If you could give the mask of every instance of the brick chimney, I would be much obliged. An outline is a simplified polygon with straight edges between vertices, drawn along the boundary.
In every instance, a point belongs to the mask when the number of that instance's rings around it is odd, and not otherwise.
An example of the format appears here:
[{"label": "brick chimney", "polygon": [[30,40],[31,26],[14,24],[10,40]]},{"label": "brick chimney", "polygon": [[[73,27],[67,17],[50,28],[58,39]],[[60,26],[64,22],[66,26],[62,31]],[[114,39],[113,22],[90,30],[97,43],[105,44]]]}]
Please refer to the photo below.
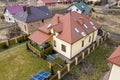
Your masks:
[{"label": "brick chimney", "polygon": [[60,17],[58,15],[57,20],[59,24],[60,22]]},{"label": "brick chimney", "polygon": [[29,15],[31,12],[31,10],[29,6],[23,6],[23,11],[28,13]]},{"label": "brick chimney", "polygon": [[83,17],[81,17],[78,19],[78,23],[81,25],[83,25],[83,20],[84,22]]}]

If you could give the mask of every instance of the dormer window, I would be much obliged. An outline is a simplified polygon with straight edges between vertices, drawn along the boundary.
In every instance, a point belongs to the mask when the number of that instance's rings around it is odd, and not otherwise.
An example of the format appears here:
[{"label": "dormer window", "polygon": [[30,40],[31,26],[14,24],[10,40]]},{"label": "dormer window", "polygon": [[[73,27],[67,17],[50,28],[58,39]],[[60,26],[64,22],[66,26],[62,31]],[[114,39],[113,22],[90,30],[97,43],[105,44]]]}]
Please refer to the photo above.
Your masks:
[{"label": "dormer window", "polygon": [[85,24],[83,24],[84,28],[88,29],[87,28],[89,27]]},{"label": "dormer window", "polygon": [[78,28],[74,28],[75,32],[80,33],[80,30],[79,32]]}]

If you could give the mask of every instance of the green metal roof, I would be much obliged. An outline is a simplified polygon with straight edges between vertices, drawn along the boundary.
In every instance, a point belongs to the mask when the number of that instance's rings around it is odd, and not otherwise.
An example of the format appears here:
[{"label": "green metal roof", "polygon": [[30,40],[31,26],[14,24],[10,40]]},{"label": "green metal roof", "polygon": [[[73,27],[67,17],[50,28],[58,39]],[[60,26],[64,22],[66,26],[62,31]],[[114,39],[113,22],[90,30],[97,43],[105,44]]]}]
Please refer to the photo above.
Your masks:
[{"label": "green metal roof", "polygon": [[74,5],[81,11],[82,11],[83,14],[89,14],[92,8],[90,7],[85,3],[81,1],[80,3],[75,3]]}]

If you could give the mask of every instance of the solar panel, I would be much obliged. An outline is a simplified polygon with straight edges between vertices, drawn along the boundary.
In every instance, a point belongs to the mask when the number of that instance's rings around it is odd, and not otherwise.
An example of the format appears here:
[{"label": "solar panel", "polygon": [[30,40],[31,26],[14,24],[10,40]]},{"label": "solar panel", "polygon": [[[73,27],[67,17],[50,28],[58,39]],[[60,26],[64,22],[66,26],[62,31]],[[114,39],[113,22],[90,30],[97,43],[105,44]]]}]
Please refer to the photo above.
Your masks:
[{"label": "solar panel", "polygon": [[36,79],[40,80],[44,80],[46,78],[42,76],[38,76],[40,77]]},{"label": "solar panel", "polygon": [[29,80],[36,80],[34,78],[30,78]]},{"label": "solar panel", "polygon": [[44,80],[50,76],[50,74],[51,73],[42,71],[40,72],[28,80]]}]

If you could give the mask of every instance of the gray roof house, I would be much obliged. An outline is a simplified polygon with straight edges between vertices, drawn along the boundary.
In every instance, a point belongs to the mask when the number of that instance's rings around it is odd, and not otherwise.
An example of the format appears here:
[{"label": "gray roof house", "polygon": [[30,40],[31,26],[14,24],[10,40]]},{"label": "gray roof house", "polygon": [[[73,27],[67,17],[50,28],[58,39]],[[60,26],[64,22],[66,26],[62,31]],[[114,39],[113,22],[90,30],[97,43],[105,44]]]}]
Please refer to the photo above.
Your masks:
[{"label": "gray roof house", "polygon": [[49,20],[52,16],[51,12],[49,10],[46,6],[39,6],[41,7],[33,6],[24,6],[22,11],[21,11],[13,16],[14,17],[16,22],[17,22],[19,27],[20,27],[22,31],[28,34],[30,34],[36,30],[39,26],[43,25],[45,21]]},{"label": "gray roof house", "polygon": [[87,15],[91,12],[92,8],[85,3],[86,2],[80,1],[80,3],[77,3],[73,4],[67,8],[67,12],[74,11],[78,12],[78,13]]}]

